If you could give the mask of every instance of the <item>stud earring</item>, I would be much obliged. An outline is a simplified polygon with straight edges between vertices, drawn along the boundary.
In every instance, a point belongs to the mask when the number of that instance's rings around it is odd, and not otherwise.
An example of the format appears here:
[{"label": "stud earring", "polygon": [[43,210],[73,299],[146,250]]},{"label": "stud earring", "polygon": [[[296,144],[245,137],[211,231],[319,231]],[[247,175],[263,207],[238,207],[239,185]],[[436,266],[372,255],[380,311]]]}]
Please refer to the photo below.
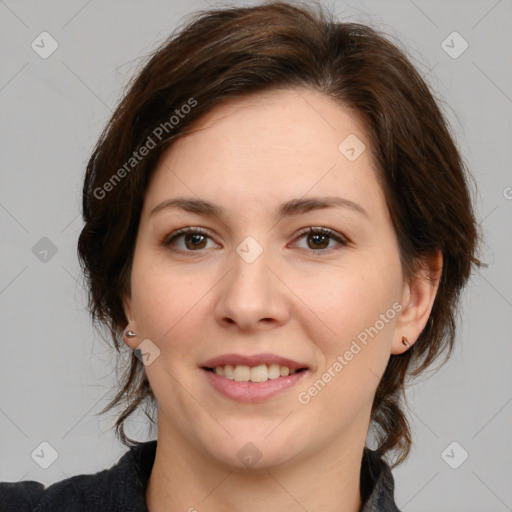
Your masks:
[{"label": "stud earring", "polygon": [[131,338],[136,337],[137,335],[134,331],[130,330],[125,330],[125,333],[126,337]]},{"label": "stud earring", "polygon": [[410,347],[410,343],[409,343],[407,338],[404,336],[403,335],[402,340],[403,345],[404,345],[408,348]]}]

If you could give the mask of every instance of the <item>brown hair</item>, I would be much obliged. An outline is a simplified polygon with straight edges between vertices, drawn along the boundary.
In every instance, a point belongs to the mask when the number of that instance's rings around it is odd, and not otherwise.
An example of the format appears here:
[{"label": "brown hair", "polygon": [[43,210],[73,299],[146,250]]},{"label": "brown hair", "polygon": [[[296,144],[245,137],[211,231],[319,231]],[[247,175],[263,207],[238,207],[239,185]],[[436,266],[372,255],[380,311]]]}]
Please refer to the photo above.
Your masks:
[{"label": "brown hair", "polygon": [[[163,151],[177,138],[189,133],[194,122],[221,102],[268,89],[306,87],[324,93],[355,113],[366,127],[369,145],[397,235],[404,274],[411,279],[421,257],[442,250],[443,266],[438,291],[428,323],[412,348],[401,355],[392,355],[377,390],[372,409],[372,425],[377,428],[378,455],[394,450],[398,455],[395,467],[407,457],[411,444],[411,432],[400,403],[406,376],[417,376],[445,351],[443,365],[453,350],[458,297],[471,272],[472,264],[481,264],[475,257],[478,235],[468,187],[468,175],[439,108],[428,87],[400,49],[377,31],[362,24],[337,22],[321,8],[283,2],[272,2],[258,6],[222,9],[199,12],[157,49],[132,82],[101,136],[88,163],[83,190],[83,216],[85,223],[78,242],[78,251],[89,291],[89,307],[94,323],[107,327],[118,354],[124,345],[121,334],[127,323],[120,298],[130,290],[130,272],[141,209],[149,179]],[[156,402],[142,365],[133,354],[129,367],[124,363],[121,386],[115,398],[100,414],[125,401],[127,405],[115,423],[116,434],[127,447],[139,444],[124,433],[124,421],[142,404],[154,407]]]}]

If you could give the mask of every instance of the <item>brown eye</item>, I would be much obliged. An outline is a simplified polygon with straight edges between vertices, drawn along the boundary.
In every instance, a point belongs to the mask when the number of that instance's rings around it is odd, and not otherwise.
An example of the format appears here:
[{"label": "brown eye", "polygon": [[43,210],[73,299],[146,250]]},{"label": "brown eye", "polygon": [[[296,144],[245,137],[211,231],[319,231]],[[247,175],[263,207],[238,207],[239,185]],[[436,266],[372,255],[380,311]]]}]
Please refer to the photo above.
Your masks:
[{"label": "brown eye", "polygon": [[321,233],[311,233],[313,234],[308,234],[308,241],[309,243],[310,241],[313,246],[312,248],[310,244],[310,249],[326,249],[329,244],[329,235],[328,235]]},{"label": "brown eye", "polygon": [[188,234],[184,235],[185,244],[187,248],[192,250],[196,249],[200,249],[204,248],[206,242],[206,238],[204,235],[198,234]]},{"label": "brown eye", "polygon": [[179,230],[178,230],[165,238],[163,245],[168,246],[172,249],[179,252],[197,252],[203,249],[207,248],[208,240],[212,239],[204,230],[197,228],[184,228]]},{"label": "brown eye", "polygon": [[339,246],[346,246],[348,243],[344,237],[336,232],[328,228],[308,228],[299,236],[299,240],[305,238],[307,247],[302,247],[300,248],[308,249],[315,252],[326,252]]}]

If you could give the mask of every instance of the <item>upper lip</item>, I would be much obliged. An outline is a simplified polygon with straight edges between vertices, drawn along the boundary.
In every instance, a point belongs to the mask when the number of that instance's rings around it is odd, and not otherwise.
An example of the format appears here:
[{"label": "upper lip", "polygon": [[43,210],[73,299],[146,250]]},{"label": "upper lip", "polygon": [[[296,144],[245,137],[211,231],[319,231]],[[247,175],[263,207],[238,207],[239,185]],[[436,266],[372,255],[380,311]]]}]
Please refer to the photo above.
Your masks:
[{"label": "upper lip", "polygon": [[269,353],[262,353],[251,355],[229,354],[221,355],[210,359],[201,364],[201,367],[206,368],[213,368],[221,366],[230,365],[236,366],[241,365],[252,367],[264,364],[277,364],[281,366],[287,367],[291,370],[307,369],[308,365],[283,357]]}]

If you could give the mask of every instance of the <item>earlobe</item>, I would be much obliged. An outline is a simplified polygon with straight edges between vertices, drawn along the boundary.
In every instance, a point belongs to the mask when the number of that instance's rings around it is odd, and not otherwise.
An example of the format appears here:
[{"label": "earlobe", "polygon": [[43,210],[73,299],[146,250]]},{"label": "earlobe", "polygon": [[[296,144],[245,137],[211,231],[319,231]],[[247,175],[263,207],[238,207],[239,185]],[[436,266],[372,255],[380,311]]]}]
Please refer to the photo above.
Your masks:
[{"label": "earlobe", "polygon": [[404,306],[396,323],[395,328],[395,334],[391,349],[391,354],[402,354],[414,344],[426,325],[430,316],[439,285],[442,269],[442,254],[439,249],[436,253],[428,257],[424,257],[420,263],[419,270],[409,283],[404,283],[404,288],[401,302]]},{"label": "earlobe", "polygon": [[402,336],[402,343],[406,348],[410,348],[410,344],[407,338],[408,337]]}]

